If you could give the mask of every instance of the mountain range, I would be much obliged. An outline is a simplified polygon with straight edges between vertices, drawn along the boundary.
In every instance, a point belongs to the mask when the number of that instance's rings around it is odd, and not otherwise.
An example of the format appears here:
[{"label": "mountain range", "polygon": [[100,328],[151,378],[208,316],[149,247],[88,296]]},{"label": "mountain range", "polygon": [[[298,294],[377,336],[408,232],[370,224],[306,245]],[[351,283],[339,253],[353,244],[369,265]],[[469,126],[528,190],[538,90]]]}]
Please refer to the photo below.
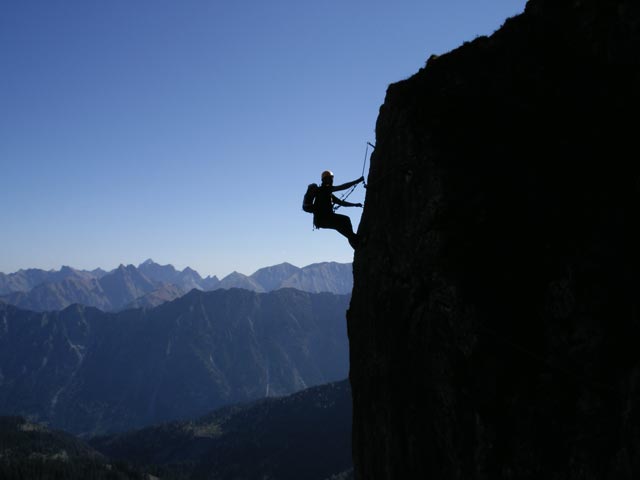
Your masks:
[{"label": "mountain range", "polygon": [[105,311],[120,311],[125,309],[142,307],[149,308],[179,297],[194,289],[209,291],[220,289],[241,288],[257,292],[267,292],[283,288],[292,288],[313,293],[328,292],[339,294],[350,293],[352,285],[351,265],[332,262],[319,263],[300,268],[287,263],[260,269],[249,276],[234,271],[221,280],[214,276],[203,278],[194,270],[188,267],[180,271],[169,265],[159,265],[150,259],[137,266],[124,264],[109,272],[99,269],[90,271],[78,270],[65,266],[58,271],[47,271],[36,269],[21,270],[11,274],[0,273],[0,301],[33,311],[46,311],[61,310],[75,303],[96,308]]},{"label": "mountain range", "polygon": [[127,430],[165,421],[195,417],[222,405],[291,393],[308,387],[346,378],[348,371],[348,343],[344,318],[350,296],[327,293],[315,294],[292,289],[261,293],[236,288],[206,292],[194,290],[177,299],[151,309],[131,309],[117,313],[106,313],[91,307],[74,305],[63,310],[43,313],[24,310],[8,304],[0,304],[0,414],[25,416],[77,434],[87,435]]}]

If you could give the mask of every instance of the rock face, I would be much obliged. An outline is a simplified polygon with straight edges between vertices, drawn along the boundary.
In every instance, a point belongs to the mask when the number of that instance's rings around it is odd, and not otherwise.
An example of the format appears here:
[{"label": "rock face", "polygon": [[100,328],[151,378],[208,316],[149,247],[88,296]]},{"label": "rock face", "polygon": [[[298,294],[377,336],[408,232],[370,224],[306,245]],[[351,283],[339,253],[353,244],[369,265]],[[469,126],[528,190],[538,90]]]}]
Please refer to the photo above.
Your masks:
[{"label": "rock face", "polygon": [[640,358],[636,342],[640,337],[638,277],[639,163],[635,161],[640,100],[640,6],[628,0],[530,0],[524,14],[508,20],[494,36],[479,38],[429,62],[414,77],[390,86],[377,123],[377,145],[371,161],[365,210],[358,230],[364,240],[354,259],[354,288],[348,318],[354,410],[354,456],[356,479],[434,478],[441,479],[632,478],[640,477]]}]

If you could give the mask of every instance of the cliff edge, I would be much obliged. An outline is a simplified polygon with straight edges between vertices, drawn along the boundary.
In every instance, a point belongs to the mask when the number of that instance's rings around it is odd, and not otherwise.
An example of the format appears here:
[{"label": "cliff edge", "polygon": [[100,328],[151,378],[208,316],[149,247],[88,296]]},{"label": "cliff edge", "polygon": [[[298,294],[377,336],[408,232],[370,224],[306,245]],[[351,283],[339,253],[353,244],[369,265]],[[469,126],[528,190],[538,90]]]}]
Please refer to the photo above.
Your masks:
[{"label": "cliff edge", "polygon": [[640,337],[638,276],[640,164],[637,160],[640,102],[640,5],[630,0],[530,0],[523,14],[508,20],[492,37],[480,37],[447,54],[432,58],[415,76],[390,86],[378,119],[365,206],[359,230],[364,242],[354,258],[354,288],[348,317],[354,409],[353,442],[356,479],[436,478],[441,479],[628,479],[640,477]]}]

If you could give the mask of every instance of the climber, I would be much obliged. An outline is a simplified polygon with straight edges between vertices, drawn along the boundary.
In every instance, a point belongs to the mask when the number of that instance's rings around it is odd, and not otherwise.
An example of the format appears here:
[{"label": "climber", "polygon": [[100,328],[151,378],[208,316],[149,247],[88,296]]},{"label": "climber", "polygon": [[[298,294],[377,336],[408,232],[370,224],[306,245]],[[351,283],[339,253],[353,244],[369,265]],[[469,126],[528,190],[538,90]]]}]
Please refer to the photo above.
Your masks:
[{"label": "climber", "polygon": [[358,236],[353,231],[351,220],[348,216],[334,213],[333,204],[348,207],[362,207],[362,203],[352,203],[341,200],[334,195],[333,192],[345,190],[365,180],[363,176],[356,180],[337,186],[333,186],[334,175],[331,171],[327,170],[321,173],[321,185],[317,188],[314,203],[314,225],[319,229],[323,228],[334,229],[346,237],[351,245],[354,249],[358,246]]}]

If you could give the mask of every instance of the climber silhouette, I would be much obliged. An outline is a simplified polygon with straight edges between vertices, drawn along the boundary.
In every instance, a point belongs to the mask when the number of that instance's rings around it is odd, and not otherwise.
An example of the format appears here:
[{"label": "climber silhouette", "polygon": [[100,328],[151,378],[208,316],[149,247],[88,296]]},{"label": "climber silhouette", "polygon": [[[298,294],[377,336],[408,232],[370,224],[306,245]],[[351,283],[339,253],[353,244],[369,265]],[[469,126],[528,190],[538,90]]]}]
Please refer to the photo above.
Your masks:
[{"label": "climber silhouette", "polygon": [[334,195],[333,192],[345,190],[365,180],[363,176],[358,179],[338,186],[333,186],[334,175],[331,171],[327,170],[321,173],[321,185],[317,188],[314,205],[314,225],[319,229],[323,228],[336,230],[347,238],[351,246],[355,249],[358,245],[358,235],[354,233],[351,221],[348,216],[334,213],[333,204],[348,207],[362,207],[362,203],[352,203],[341,200]]}]

